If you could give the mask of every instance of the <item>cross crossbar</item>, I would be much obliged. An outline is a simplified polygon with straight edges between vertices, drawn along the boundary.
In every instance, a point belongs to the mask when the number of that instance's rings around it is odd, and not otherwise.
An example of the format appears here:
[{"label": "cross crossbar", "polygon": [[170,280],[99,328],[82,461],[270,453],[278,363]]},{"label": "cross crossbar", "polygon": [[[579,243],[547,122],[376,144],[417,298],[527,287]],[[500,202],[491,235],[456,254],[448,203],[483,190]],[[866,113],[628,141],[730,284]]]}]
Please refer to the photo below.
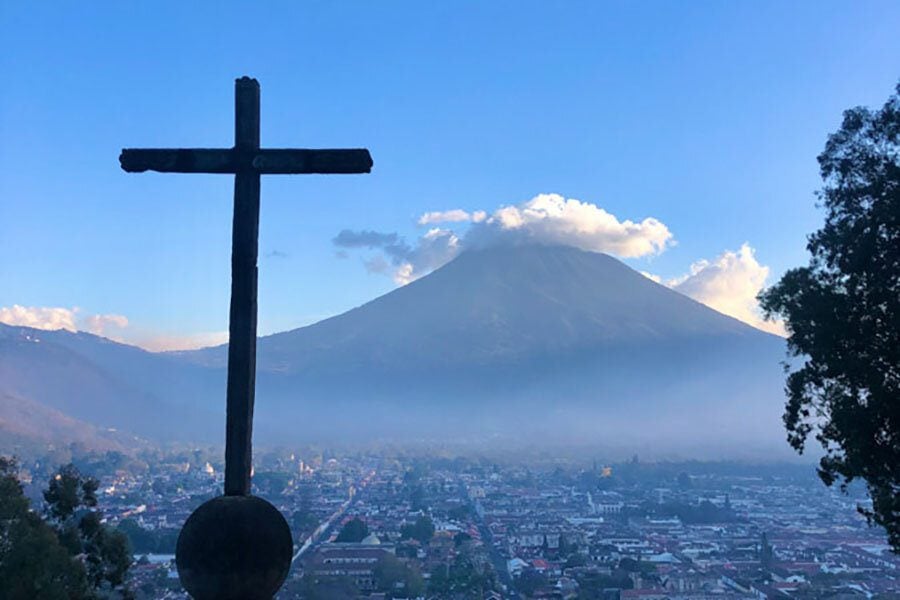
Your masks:
[{"label": "cross crossbar", "polygon": [[225,174],[246,173],[269,174],[358,174],[371,172],[373,162],[368,149],[257,149],[253,150],[193,148],[189,149],[123,149],[119,158],[122,169],[132,173],[151,171],[170,173],[204,173]]},{"label": "cross crossbar", "polygon": [[251,490],[252,450],[252,424],[255,394],[259,209],[260,205],[260,174],[346,174],[369,173],[374,163],[367,149],[260,149],[259,83],[254,79],[243,77],[235,81],[235,146],[227,149],[123,149],[119,158],[122,169],[128,172],[218,173],[235,175],[232,233],[232,279],[229,324],[224,491],[226,495],[249,495]]}]

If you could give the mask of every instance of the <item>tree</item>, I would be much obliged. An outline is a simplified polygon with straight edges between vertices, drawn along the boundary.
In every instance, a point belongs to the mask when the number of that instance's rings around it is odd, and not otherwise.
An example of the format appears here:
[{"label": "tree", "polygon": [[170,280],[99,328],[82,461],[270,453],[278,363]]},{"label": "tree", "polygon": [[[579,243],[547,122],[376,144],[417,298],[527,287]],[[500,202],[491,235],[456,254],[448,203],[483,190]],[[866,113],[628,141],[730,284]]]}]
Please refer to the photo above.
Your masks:
[{"label": "tree", "polygon": [[776,285],[759,295],[766,317],[784,317],[789,332],[788,349],[799,360],[787,377],[784,421],[790,444],[801,454],[812,433],[825,450],[817,471],[828,487],[839,481],[843,490],[854,479],[864,479],[873,502],[872,510],[859,509],[871,521],[885,527],[893,550],[900,553],[900,84],[882,109],[875,111],[860,107],[845,111],[841,128],[830,136],[818,160],[824,184],[818,196],[827,213],[823,227],[808,238],[807,248],[812,256],[808,266],[789,270]]},{"label": "tree", "polygon": [[393,555],[387,554],[378,561],[373,569],[373,575],[377,589],[391,597],[396,592],[404,598],[421,596],[425,589],[425,584],[420,574],[409,567]]},{"label": "tree", "polygon": [[583,566],[587,564],[587,557],[583,554],[576,552],[572,552],[567,558],[564,564],[564,568],[568,569],[571,568]]},{"label": "tree", "polygon": [[283,495],[290,485],[291,478],[290,474],[282,472],[266,471],[264,472],[256,473],[253,478],[253,484],[260,493],[272,496]]},{"label": "tree", "polygon": [[31,511],[17,476],[17,463],[11,459],[0,457],[0,589],[3,597],[13,600],[22,599],[79,600],[91,597],[84,566],[62,546],[54,531],[35,513]]},{"label": "tree", "polygon": [[529,568],[524,570],[515,581],[515,586],[516,590],[528,597],[532,596],[540,589],[548,585],[548,579],[544,574],[534,569]]},{"label": "tree", "polygon": [[77,468],[72,463],[60,468],[50,481],[48,489],[44,493],[44,498],[47,504],[49,516],[60,522],[65,522],[73,516],[76,510],[82,507],[92,508],[97,505],[96,492],[100,484],[94,477],[83,477]]},{"label": "tree", "polygon": [[343,543],[360,543],[369,533],[366,523],[356,516],[354,518],[345,523],[334,542]]},{"label": "tree", "polygon": [[620,559],[618,566],[620,570],[630,573],[640,573],[646,575],[655,572],[656,566],[652,563],[635,559],[628,557]]},{"label": "tree", "polygon": [[607,590],[619,590],[632,589],[634,585],[633,581],[624,571],[616,570],[611,575],[607,575],[591,572],[580,574],[577,579],[579,586],[579,600],[600,600],[608,597]]},{"label": "tree", "polygon": [[761,535],[759,549],[759,557],[761,565],[765,568],[770,568],[772,564],[774,556],[774,549],[768,541],[767,535],[764,531]]},{"label": "tree", "polygon": [[470,552],[464,550],[458,553],[449,566],[440,565],[432,572],[428,591],[440,598],[481,598],[490,591],[498,589],[499,583],[490,563],[486,561],[476,561]]},{"label": "tree", "polygon": [[48,488],[44,493],[47,514],[59,540],[72,556],[81,556],[86,567],[88,583],[94,591],[127,593],[125,580],[132,561],[128,540],[124,533],[103,524],[100,515],[93,509],[97,504],[96,492],[99,486],[97,480],[91,477],[84,477],[74,465],[70,464],[63,467],[52,477]]},{"label": "tree", "polygon": [[118,523],[117,530],[124,534],[129,541],[129,545],[135,553],[175,554],[179,530],[172,528],[164,528],[151,530],[143,528],[135,519],[125,518]]},{"label": "tree", "polygon": [[401,527],[401,539],[415,539],[424,544],[428,543],[434,535],[435,529],[433,522],[428,516],[421,516],[412,524],[408,524]]},{"label": "tree", "polygon": [[291,515],[291,528],[295,534],[296,539],[299,540],[310,532],[314,530],[318,523],[313,513],[307,508],[302,506]]}]

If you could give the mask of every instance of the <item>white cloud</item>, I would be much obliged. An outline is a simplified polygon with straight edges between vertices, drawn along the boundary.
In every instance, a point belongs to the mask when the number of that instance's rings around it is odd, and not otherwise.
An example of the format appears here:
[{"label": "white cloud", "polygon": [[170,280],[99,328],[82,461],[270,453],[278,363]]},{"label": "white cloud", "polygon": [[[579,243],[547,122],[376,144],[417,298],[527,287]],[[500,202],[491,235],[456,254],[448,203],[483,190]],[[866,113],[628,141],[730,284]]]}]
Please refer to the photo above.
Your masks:
[{"label": "white cloud", "polygon": [[58,307],[28,307],[17,305],[9,307],[0,307],[0,323],[15,326],[22,326],[46,330],[52,330],[65,329],[71,331],[77,331],[76,322],[76,315],[77,309],[73,309]]},{"label": "white cloud", "polygon": [[465,248],[533,243],[552,245],[566,245],[589,251],[604,252],[627,258],[659,254],[675,242],[667,226],[655,218],[646,218],[639,222],[621,220],[594,204],[566,198],[558,194],[542,194],[516,205],[500,207],[490,214],[485,210],[468,211],[460,209],[426,212],[417,221],[420,226],[451,223],[468,228],[462,235],[448,228],[433,227],[413,244],[409,244],[397,233],[343,230],[332,240],[342,253],[349,249],[379,250],[382,254],[363,260],[368,271],[390,275],[398,284],[403,285],[445,264]]},{"label": "white cloud", "polygon": [[109,332],[110,329],[123,329],[127,327],[129,322],[125,316],[113,314],[103,315],[92,315],[80,320],[80,329],[101,336],[110,337]]},{"label": "white cloud", "polygon": [[[538,195],[522,203],[500,207],[489,214],[484,210],[470,212],[462,209],[426,212],[417,220],[420,226],[451,223],[467,227],[459,236],[451,229],[433,228],[411,245],[396,233],[342,231],[333,242],[341,248],[369,248],[383,253],[364,260],[367,270],[391,276],[398,285],[403,285],[445,264],[465,248],[522,244],[566,245],[588,251],[609,253],[626,259],[657,255],[676,243],[672,233],[664,223],[650,216],[639,221],[621,220],[595,204],[550,193]],[[764,321],[756,299],[769,274],[769,269],[757,261],[752,247],[745,243],[738,251],[726,251],[711,261],[703,260],[694,263],[686,275],[665,281],[650,272],[640,271],[647,278],[685,294],[719,311],[765,331],[784,336],[786,332],[783,322]]]},{"label": "white cloud", "polygon": [[229,335],[227,331],[209,332],[185,335],[171,335],[161,334],[138,336],[132,343],[152,352],[191,350],[207,347],[220,345],[228,342]]},{"label": "white cloud", "polygon": [[422,226],[446,222],[467,222],[472,220],[472,216],[466,211],[459,209],[451,209],[453,210],[428,212],[419,217],[418,224]]},{"label": "white cloud", "polygon": [[488,216],[487,211],[479,210],[470,213],[461,209],[452,209],[445,211],[437,211],[427,212],[420,216],[417,222],[419,226],[424,226],[448,222],[455,223],[468,222],[479,223],[486,220]]},{"label": "white cloud", "polygon": [[431,228],[426,234],[420,237],[412,248],[402,256],[398,256],[398,267],[393,274],[394,281],[399,285],[404,285],[442,266],[454,258],[460,251],[460,240],[453,231],[447,229]]},{"label": "white cloud", "polygon": [[[755,256],[755,250],[745,242],[737,252],[727,250],[711,261],[701,260],[692,264],[688,274],[664,282],[667,286],[688,296],[712,308],[762,330],[782,336],[787,336],[783,321],[768,321],[764,320],[756,297],[764,286],[769,273],[769,268],[759,263]],[[649,277],[655,281],[660,282],[658,277],[645,273]]]},{"label": "white cloud", "polygon": [[567,199],[558,194],[541,194],[528,201],[517,205],[501,207],[469,231],[467,242],[482,245],[505,243],[534,243],[566,245],[589,251],[610,253],[624,258],[632,258],[658,254],[674,243],[672,234],[666,225],[654,218],[648,217],[639,222],[618,219],[613,215],[597,205],[575,199]]},{"label": "white cloud", "polygon": [[122,329],[128,326],[128,320],[125,316],[114,314],[99,314],[80,316],[80,308],[50,307],[27,307],[19,305],[14,305],[10,307],[0,307],[0,323],[16,326],[22,326],[45,330],[52,330],[85,331],[98,335],[106,335],[110,329]]},{"label": "white cloud", "polygon": [[468,231],[467,242],[474,245],[488,245],[504,243],[537,243],[566,245],[590,251],[611,253],[621,257],[629,258],[662,253],[673,241],[671,231],[662,223],[653,217],[637,222],[621,220],[594,204],[574,199],[567,199],[558,194],[541,194],[525,202],[496,209],[490,216],[483,210],[470,213],[461,209],[427,212],[419,218],[418,225],[426,225],[447,222],[476,224]]},{"label": "white cloud", "polygon": [[393,280],[399,285],[405,285],[417,278],[414,265],[411,263],[407,262],[400,265],[393,273]]},{"label": "white cloud", "polygon": [[662,279],[660,276],[650,273],[646,271],[640,271],[640,274],[655,282],[655,283],[662,284]]},{"label": "white cloud", "polygon": [[96,314],[81,316],[79,308],[49,307],[29,307],[14,305],[10,307],[0,307],[0,322],[8,325],[28,327],[45,330],[58,330],[62,329],[74,332],[84,331],[119,342],[136,345],[151,351],[176,350],[185,350],[217,345],[227,342],[228,332],[214,332],[183,335],[165,335],[136,331],[131,327],[127,317],[116,314]]}]

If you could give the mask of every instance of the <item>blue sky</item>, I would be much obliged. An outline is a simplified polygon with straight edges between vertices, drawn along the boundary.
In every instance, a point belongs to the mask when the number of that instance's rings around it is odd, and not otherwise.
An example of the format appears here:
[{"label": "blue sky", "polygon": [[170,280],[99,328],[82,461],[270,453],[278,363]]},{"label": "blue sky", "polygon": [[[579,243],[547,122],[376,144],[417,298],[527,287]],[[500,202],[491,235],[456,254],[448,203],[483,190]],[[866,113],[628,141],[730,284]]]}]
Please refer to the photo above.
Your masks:
[{"label": "blue sky", "polygon": [[549,192],[595,205],[622,220],[658,219],[677,241],[661,251],[625,261],[676,286],[699,260],[714,266],[725,250],[755,249],[754,264],[769,267],[769,283],[786,269],[805,262],[805,236],[822,222],[813,193],[819,185],[816,157],[846,107],[883,104],[900,77],[900,2],[500,2],[34,3],[5,3],[0,11],[0,307],[73,309],[82,323],[91,315],[124,315],[130,324],[116,336],[152,347],[187,345],[227,329],[232,180],[229,176],[124,174],[116,161],[121,147],[229,146],[232,142],[233,79],[246,73],[262,83],[262,144],[274,147],[370,147],[375,171],[367,176],[270,176],[263,181],[260,251],[260,327],[262,334],[292,328],[356,306],[395,287],[393,278],[364,267],[378,250],[337,255],[332,239],[343,229],[396,232],[411,244],[428,230],[416,225],[424,212],[457,209],[492,212]]}]

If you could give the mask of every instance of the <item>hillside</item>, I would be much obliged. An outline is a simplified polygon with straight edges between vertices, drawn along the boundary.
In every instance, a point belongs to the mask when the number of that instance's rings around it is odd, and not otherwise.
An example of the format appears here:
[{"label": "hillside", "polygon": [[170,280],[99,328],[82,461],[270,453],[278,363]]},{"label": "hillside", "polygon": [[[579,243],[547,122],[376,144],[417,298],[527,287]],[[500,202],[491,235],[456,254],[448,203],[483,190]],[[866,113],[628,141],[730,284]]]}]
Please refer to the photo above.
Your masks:
[{"label": "hillside", "polygon": [[[260,443],[308,440],[368,442],[389,439],[444,439],[502,443],[532,440],[550,444],[585,444],[622,449],[646,448],[695,455],[726,449],[728,454],[760,454],[783,446],[781,427],[783,342],[651,281],[610,256],[561,247],[521,246],[469,251],[433,273],[348,312],[309,326],[259,339],[256,438]],[[226,346],[182,353],[156,354],[88,335],[4,327],[0,331],[0,391],[33,400],[78,419],[156,437],[217,439],[222,435]]]}]

